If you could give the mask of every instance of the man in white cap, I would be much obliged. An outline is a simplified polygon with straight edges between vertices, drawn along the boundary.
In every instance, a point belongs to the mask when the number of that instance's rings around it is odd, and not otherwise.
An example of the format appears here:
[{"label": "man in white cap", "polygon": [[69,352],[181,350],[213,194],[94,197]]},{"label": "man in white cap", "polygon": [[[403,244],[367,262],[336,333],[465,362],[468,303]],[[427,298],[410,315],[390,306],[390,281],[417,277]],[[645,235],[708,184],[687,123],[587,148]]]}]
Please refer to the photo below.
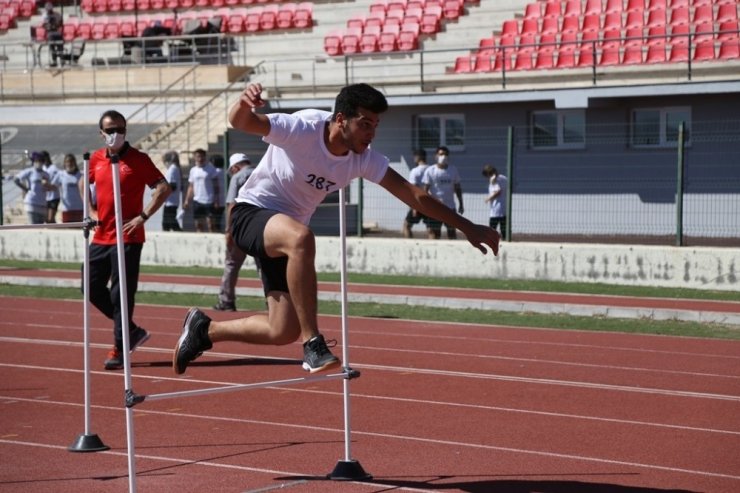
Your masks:
[{"label": "man in white cap", "polygon": [[242,153],[235,153],[230,156],[228,172],[231,178],[225,200],[226,205],[225,224],[225,231],[226,249],[224,271],[222,276],[218,302],[212,308],[221,311],[236,311],[235,300],[235,289],[239,272],[247,255],[237,247],[230,232],[230,216],[238,191],[250,176],[254,168],[248,156]]}]

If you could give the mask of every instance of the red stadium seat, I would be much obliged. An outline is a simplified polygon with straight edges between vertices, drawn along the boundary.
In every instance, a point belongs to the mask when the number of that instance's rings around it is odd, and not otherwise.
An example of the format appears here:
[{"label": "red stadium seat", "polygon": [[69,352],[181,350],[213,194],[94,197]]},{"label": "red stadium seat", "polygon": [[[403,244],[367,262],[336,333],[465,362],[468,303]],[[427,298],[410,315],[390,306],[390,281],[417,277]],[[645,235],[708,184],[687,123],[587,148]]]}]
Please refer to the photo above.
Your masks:
[{"label": "red stadium seat", "polygon": [[418,49],[418,40],[420,32],[420,27],[418,23],[409,22],[402,24],[398,39],[398,47],[399,51],[410,51]]},{"label": "red stadium seat", "polygon": [[425,8],[420,27],[421,32],[427,34],[433,34],[438,32],[441,26],[440,22],[442,11],[441,7],[435,6]]},{"label": "red stadium seat", "polygon": [[400,33],[400,25],[391,24],[384,26],[378,41],[378,49],[382,52],[390,52],[398,50],[398,37]]},{"label": "red stadium seat", "polygon": [[715,36],[714,33],[714,27],[712,23],[700,23],[695,25],[693,40],[694,44],[696,44],[707,41],[713,41]]},{"label": "red stadium seat", "polygon": [[382,29],[382,27],[385,23],[385,13],[376,11],[371,13],[366,17],[365,22],[365,27],[370,26],[376,26]]},{"label": "red stadium seat", "polygon": [[364,29],[365,23],[365,16],[360,14],[356,14],[348,18],[346,22],[346,27],[351,28],[357,28]]},{"label": "red stadium seat", "polygon": [[96,13],[100,13],[108,11],[107,10],[107,0],[93,0],[93,8],[92,12]]},{"label": "red stadium seat", "polygon": [[580,29],[580,21],[579,17],[572,16],[570,17],[565,17],[562,24],[561,28],[561,32],[565,33],[566,32],[578,32]]},{"label": "red stadium seat", "polygon": [[19,17],[24,18],[29,18],[37,13],[37,8],[35,0],[24,0],[20,3],[19,10]]},{"label": "red stadium seat", "polygon": [[600,14],[588,14],[584,16],[581,30],[585,32],[586,31],[599,31],[601,26],[600,23]]},{"label": "red stadium seat", "polygon": [[643,43],[641,39],[638,40],[630,40],[626,41],[623,51],[623,55],[622,64],[626,65],[643,64]]},{"label": "red stadium seat", "polygon": [[297,6],[296,11],[293,18],[293,23],[294,27],[299,28],[305,28],[309,27],[313,25],[313,3],[309,2],[300,2]]},{"label": "red stadium seat", "polygon": [[370,12],[374,12],[381,13],[385,14],[387,10],[387,4],[385,0],[375,0],[371,3],[370,8]]},{"label": "red stadium seat", "polygon": [[[226,21],[226,29],[228,33],[237,34],[242,33],[246,31],[244,23],[245,19],[243,15],[238,13],[233,14],[229,15]],[[257,25],[258,28],[258,22]]]},{"label": "red stadium seat", "polygon": [[669,62],[684,62],[689,60],[689,46],[687,42],[675,41],[671,41],[670,46],[670,51]]},{"label": "red stadium seat", "polygon": [[42,26],[38,26],[35,28],[34,35],[34,40],[37,42],[45,42],[47,38],[47,33],[46,29]]},{"label": "red stadium seat", "polygon": [[651,43],[648,43],[647,52],[645,60],[646,64],[662,63],[666,62],[666,43],[664,39],[659,40]]},{"label": "red stadium seat", "polygon": [[165,7],[168,9],[175,9],[179,8],[179,0],[164,0]]},{"label": "red stadium seat", "polygon": [[76,18],[73,21],[72,18],[68,18],[63,25],[62,32],[63,38],[65,42],[69,42],[75,39],[78,22]]},{"label": "red stadium seat", "polygon": [[265,31],[275,29],[277,26],[277,17],[279,10],[278,4],[266,4],[263,9],[262,13],[260,17],[260,30]]},{"label": "red stadium seat", "polygon": [[715,59],[715,52],[714,39],[699,41],[695,46],[693,58],[694,61],[709,61]]},{"label": "red stadium seat", "polygon": [[671,11],[670,24],[672,26],[680,24],[689,24],[690,20],[689,7],[678,7],[680,8],[675,8]]},{"label": "red stadium seat", "polygon": [[555,67],[554,61],[555,49],[549,46],[547,47],[541,47],[536,51],[535,69],[547,69]]},{"label": "red stadium seat", "polygon": [[719,23],[734,21],[737,22],[738,20],[737,7],[737,3],[728,3],[718,5],[716,21]]},{"label": "red stadium seat", "polygon": [[420,24],[423,16],[423,9],[416,7],[407,7],[406,11],[405,11],[403,20],[402,24],[409,22],[413,23]]},{"label": "red stadium seat", "polygon": [[693,19],[695,24],[706,23],[713,23],[713,9],[712,5],[703,5],[695,8],[694,15]]},{"label": "red stadium seat", "polygon": [[337,56],[342,55],[341,42],[342,38],[340,33],[335,32],[329,34],[325,36],[324,41],[324,49],[327,54],[331,56]]},{"label": "red stadium seat", "polygon": [[580,17],[582,13],[581,10],[581,0],[567,0],[565,4],[565,9],[563,15],[565,18],[574,16],[576,17]]},{"label": "red stadium seat", "polygon": [[636,11],[643,12],[645,9],[645,0],[627,0],[627,4],[626,9],[627,12],[632,12]]},{"label": "red stadium seat", "polygon": [[195,4],[195,0],[179,0],[179,4],[180,8],[185,9],[191,9],[193,8]]},{"label": "red stadium seat", "polygon": [[738,38],[726,38],[721,40],[718,54],[717,58],[721,60],[727,60],[740,58],[740,45],[738,42]]},{"label": "red stadium seat", "polygon": [[586,0],[586,3],[583,14],[586,15],[600,14],[602,10],[602,0]]},{"label": "red stadium seat", "polygon": [[666,10],[667,8],[667,0],[649,0],[648,9],[649,10],[657,10],[655,9]]},{"label": "red stadium seat", "polygon": [[559,18],[553,17],[547,17],[549,18],[544,18],[540,29],[540,34],[553,34],[557,33],[560,29],[560,22]]},{"label": "red stadium seat", "polygon": [[122,1],[120,0],[107,0],[107,6],[106,8],[108,12],[112,12],[116,13],[121,11],[122,9]]},{"label": "red stadium seat", "polygon": [[360,39],[360,52],[365,53],[371,53],[379,51],[378,47],[378,43],[381,31],[377,26],[373,26],[366,29],[362,32]]},{"label": "red stadium seat", "polygon": [[621,13],[623,10],[623,0],[606,0],[606,4],[603,10],[605,14],[616,13]]},{"label": "red stadium seat", "polygon": [[360,40],[362,33],[361,31],[357,29],[352,28],[346,30],[342,37],[341,45],[343,53],[348,54],[354,53],[358,53],[360,49]]},{"label": "red stadium seat", "polygon": [[277,27],[281,29],[287,29],[293,27],[293,18],[297,9],[297,4],[292,2],[288,2],[283,4],[280,6],[277,14],[276,23]]},{"label": "red stadium seat", "polygon": [[[527,20],[529,19],[534,20],[538,20],[541,16],[541,5],[538,1],[537,3],[531,3],[526,5],[525,10],[524,19]],[[590,0],[593,1],[595,0]]]},{"label": "red stadium seat", "polygon": [[596,47],[598,43],[598,31],[588,31],[583,33],[578,52],[579,52],[577,67],[592,67],[595,63],[595,57],[594,55]]},{"label": "red stadium seat", "polygon": [[545,4],[544,16],[545,18],[552,17],[559,18],[562,14],[562,9],[561,4],[559,0],[553,0],[555,1],[550,1]]},{"label": "red stadium seat", "polygon": [[622,25],[622,13],[608,13],[604,19],[603,30],[606,31],[618,29],[621,29]]},{"label": "red stadium seat", "polygon": [[726,21],[719,24],[717,39],[721,40],[730,38],[737,39],[740,35],[738,32],[738,21]]},{"label": "red stadium seat", "polygon": [[502,23],[501,37],[512,36],[517,36],[519,33],[519,28],[518,24],[516,20],[507,20]]},{"label": "red stadium seat", "polygon": [[538,21],[533,19],[526,19],[526,18],[522,21],[521,32],[522,35],[533,34],[538,33],[539,29]]},{"label": "red stadium seat", "polygon": [[456,58],[454,67],[453,69],[454,73],[471,73],[473,69],[472,55],[466,55],[464,56],[460,56]]},{"label": "red stadium seat", "polygon": [[559,48],[557,61],[556,68],[572,68],[576,66],[576,48],[574,44]]},{"label": "red stadium seat", "polygon": [[513,69],[517,71],[524,70],[530,70],[534,68],[533,55],[536,51],[531,47],[525,47],[519,48],[516,52],[516,57]]},{"label": "red stadium seat", "polygon": [[454,20],[458,19],[463,12],[463,4],[462,0],[445,0],[443,6],[443,15],[445,19]]},{"label": "red stadium seat", "polygon": [[246,12],[243,18],[244,27],[243,28],[244,32],[257,32],[261,30],[261,22],[260,24],[263,8],[261,7],[250,7]]},{"label": "red stadium seat", "polygon": [[655,10],[650,10],[648,14],[647,25],[648,28],[656,26],[666,26],[666,10],[662,9],[657,9]]},{"label": "red stadium seat", "polygon": [[92,25],[88,20],[82,21],[78,23],[76,30],[76,38],[84,40],[92,40]]},{"label": "red stadium seat", "polygon": [[623,26],[627,29],[639,27],[641,29],[644,25],[644,11],[633,11],[628,11],[626,19]]},{"label": "red stadium seat", "polygon": [[111,19],[105,24],[104,31],[104,39],[115,39],[120,37],[120,26],[116,20]]}]

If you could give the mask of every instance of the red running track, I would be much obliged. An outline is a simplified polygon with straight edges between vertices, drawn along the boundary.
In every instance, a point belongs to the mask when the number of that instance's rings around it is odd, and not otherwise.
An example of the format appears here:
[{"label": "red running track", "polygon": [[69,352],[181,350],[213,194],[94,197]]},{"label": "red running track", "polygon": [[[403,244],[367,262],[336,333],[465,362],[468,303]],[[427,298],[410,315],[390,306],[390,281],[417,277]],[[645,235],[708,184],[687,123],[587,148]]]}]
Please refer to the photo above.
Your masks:
[{"label": "red running track", "polygon": [[[351,381],[352,455],[375,479],[363,482],[332,482],[324,478],[344,456],[342,383],[338,380],[145,402],[132,408],[137,492],[350,492],[420,491],[585,493],[624,492],[740,492],[740,342],[689,338],[356,318],[350,319],[350,364],[363,375]],[[51,301],[3,297],[0,306],[0,492],[116,492],[129,491],[123,372],[104,372],[101,365],[111,342],[110,322],[91,309],[91,428],[112,450],[93,453],[69,453],[66,448],[84,431],[82,304],[78,301]],[[152,340],[133,354],[132,387],[138,394],[153,394],[302,377],[299,346],[265,347],[223,342],[192,364],[184,376],[174,376],[170,359],[186,310],[182,308],[138,305],[135,320],[152,332]],[[321,317],[322,331],[330,337],[341,337],[338,317]],[[213,312],[220,320],[234,315]]]}]

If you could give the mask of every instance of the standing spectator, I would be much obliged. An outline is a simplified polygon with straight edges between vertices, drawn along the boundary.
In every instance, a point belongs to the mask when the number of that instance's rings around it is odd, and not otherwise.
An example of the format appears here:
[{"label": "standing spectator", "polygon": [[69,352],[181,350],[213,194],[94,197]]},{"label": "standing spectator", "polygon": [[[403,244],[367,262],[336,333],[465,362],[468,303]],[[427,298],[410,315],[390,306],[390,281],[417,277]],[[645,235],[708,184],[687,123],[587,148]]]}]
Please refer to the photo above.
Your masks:
[{"label": "standing spectator", "polygon": [[[129,343],[131,352],[149,339],[149,333],[133,322],[135,299],[138,286],[141,252],[145,238],[145,221],[162,206],[170,192],[169,184],[148,155],[132,147],[125,139],[127,129],[125,117],[115,110],[108,110],[99,119],[100,134],[106,146],[96,151],[90,158],[89,183],[95,185],[97,209],[90,208],[90,217],[97,222],[89,253],[90,296],[92,304],[102,313],[114,322],[114,345],[104,362],[105,370],[121,369],[123,365],[122,309],[120,302],[120,289],[117,259],[117,241],[116,218],[113,184],[113,157],[117,157],[119,162],[121,213],[126,278]],[[153,190],[147,205],[142,208],[146,186]]]},{"label": "standing spectator", "polygon": [[[419,149],[414,152],[414,157],[415,167],[410,170],[409,177],[409,182],[418,187],[423,187],[422,179],[425,171],[428,168],[426,151],[423,149]],[[426,219],[423,214],[413,209],[409,209],[403,225],[403,233],[405,238],[413,238],[412,226],[422,221],[426,223]]]},{"label": "standing spectator", "polygon": [[42,18],[42,24],[47,33],[47,40],[49,47],[51,58],[50,67],[57,67],[59,57],[63,51],[63,20],[62,15],[55,11],[51,2],[46,2],[45,9]]},{"label": "standing spectator", "polygon": [[233,128],[259,136],[270,146],[245,185],[240,189],[231,213],[230,230],[238,247],[254,258],[261,275],[268,311],[229,321],[213,321],[196,307],[189,310],[173,355],[173,369],[176,374],[185,373],[188,363],[221,341],[236,341],[255,344],[285,345],[301,339],[303,346],[303,369],[313,373],[337,367],[342,363],[331,352],[318,327],[317,305],[316,248],[315,236],[308,226],[311,216],[328,194],[348,185],[355,178],[362,177],[380,185],[411,208],[460,228],[470,243],[485,254],[488,247],[497,255],[499,235],[486,225],[476,225],[441,204],[421,189],[412,185],[391,168],[386,157],[370,147],[382,114],[389,106],[383,93],[366,84],[355,84],[344,87],[336,98],[333,113],[310,108],[290,114],[281,113],[263,114],[256,110],[264,106],[261,83],[248,85],[230,111],[229,120]]},{"label": "standing spectator", "polygon": [[186,209],[193,203],[193,216],[197,232],[214,232],[214,228],[212,214],[214,202],[219,192],[219,185],[216,180],[216,171],[214,166],[206,160],[206,151],[202,149],[198,149],[194,151],[194,165],[190,170],[188,180],[189,184],[185,200],[182,207]]},{"label": "standing spectator", "polygon": [[76,157],[72,154],[66,154],[64,160],[64,171],[60,171],[51,177],[51,183],[55,188],[61,198],[62,212],[62,223],[77,222],[82,222],[84,214],[84,206],[80,190],[79,183],[82,176],[77,164]]},{"label": "standing spectator", "polygon": [[164,204],[163,211],[162,227],[163,231],[174,231],[178,232],[182,230],[177,218],[178,209],[181,205],[182,191],[182,173],[178,153],[173,150],[167,152],[162,156],[166,167],[166,179],[169,184],[171,191]]},{"label": "standing spectator", "polygon": [[[47,214],[46,223],[56,223],[56,217],[60,201],[60,194],[56,187],[48,187],[46,195],[47,207]],[[40,152],[43,156],[45,162],[44,169],[49,176],[50,182],[53,181],[54,177],[60,172],[59,168],[53,163],[49,152],[44,150]]]},{"label": "standing spectator", "polygon": [[231,214],[238,191],[244,185],[254,169],[249,157],[241,152],[231,155],[228,172],[231,176],[225,200],[226,204],[226,225],[225,236],[226,246],[224,270],[221,281],[218,302],[213,308],[220,311],[236,311],[236,300],[235,289],[238,278],[239,272],[247,256],[235,243],[229,227]]},{"label": "standing spectator", "polygon": [[216,171],[216,180],[219,192],[214,199],[214,205],[212,211],[213,232],[221,232],[223,229],[223,218],[225,207],[224,193],[221,193],[222,190],[226,190],[226,181],[224,171],[224,158],[220,155],[212,155],[210,161],[213,165]]},{"label": "standing spectator", "polygon": [[47,217],[47,211],[46,192],[50,182],[50,178],[44,169],[44,158],[42,153],[35,152],[31,155],[32,163],[32,167],[23,170],[14,177],[14,183],[23,190],[23,201],[29,224],[44,224]]},{"label": "standing spectator", "polygon": [[496,168],[491,165],[487,165],[483,167],[482,175],[488,178],[488,195],[484,201],[490,205],[489,220],[489,226],[495,230],[500,226],[500,232],[501,236],[504,240],[508,240],[507,233],[507,206],[506,201],[507,177],[499,174]]},{"label": "standing spectator", "polygon": [[[443,145],[437,148],[436,159],[436,165],[428,167],[423,176],[422,181],[427,191],[450,209],[455,210],[455,204],[454,197],[457,196],[459,205],[458,210],[458,214],[463,214],[464,210],[462,192],[459,173],[456,167],[449,164],[449,149]],[[441,233],[442,223],[435,219],[429,218],[428,223],[429,239],[440,239]],[[451,224],[445,223],[448,239],[456,239],[456,230]]]}]

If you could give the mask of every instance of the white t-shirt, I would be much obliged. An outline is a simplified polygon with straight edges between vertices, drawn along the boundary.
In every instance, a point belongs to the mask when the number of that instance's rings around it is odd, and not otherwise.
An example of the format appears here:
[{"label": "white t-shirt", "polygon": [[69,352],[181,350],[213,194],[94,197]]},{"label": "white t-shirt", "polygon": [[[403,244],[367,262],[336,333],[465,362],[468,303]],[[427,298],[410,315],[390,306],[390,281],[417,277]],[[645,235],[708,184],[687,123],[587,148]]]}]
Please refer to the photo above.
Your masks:
[{"label": "white t-shirt", "polygon": [[[46,171],[49,176],[50,182],[51,182],[57,173],[62,171],[55,165],[52,163],[47,166],[44,166],[44,171]],[[60,198],[60,193],[56,190],[50,190],[46,192],[46,199],[47,201],[51,200],[55,200]]]},{"label": "white t-shirt", "polygon": [[448,165],[445,169],[435,165],[431,165],[426,169],[422,179],[423,185],[430,185],[429,193],[447,206],[452,209],[456,209],[454,196],[455,185],[460,183],[460,177],[457,168],[452,165]]},{"label": "white t-shirt", "polygon": [[177,184],[175,189],[167,198],[164,205],[170,207],[176,207],[180,205],[180,199],[182,190],[182,183],[181,168],[175,164],[170,164],[166,171],[165,175],[167,183],[173,183]]},{"label": "white t-shirt", "polygon": [[489,181],[489,185],[488,190],[489,196],[496,192],[500,192],[490,203],[490,217],[497,218],[506,216],[506,188],[507,180],[506,176],[501,175],[497,175],[496,179]]},{"label": "white t-shirt", "polygon": [[25,186],[28,190],[25,194],[23,202],[27,211],[34,211],[45,212],[47,208],[46,199],[46,193],[43,181],[45,180],[49,181],[49,175],[43,169],[37,170],[34,166],[23,170],[16,175],[15,179],[16,183],[20,183]]},{"label": "white t-shirt", "polygon": [[216,197],[214,187],[217,177],[216,168],[209,162],[201,167],[196,165],[191,168],[189,174],[188,182],[193,185],[193,201],[204,204],[213,204]]},{"label": "white t-shirt", "polygon": [[350,152],[343,156],[335,156],[328,151],[324,138],[324,128],[331,116],[330,112],[318,110],[302,110],[293,114],[268,114],[271,127],[269,134],[262,139],[270,145],[260,162],[239,192],[236,202],[244,202],[281,212],[307,225],[313,213],[328,194],[348,185],[353,178],[361,177],[378,184],[386,174],[389,164],[388,158],[369,148],[361,154]]},{"label": "white t-shirt", "polygon": [[409,182],[419,187],[423,187],[422,179],[424,174],[426,170],[429,166],[428,164],[420,164],[410,170],[409,175]]},{"label": "white t-shirt", "polygon": [[82,176],[81,172],[77,171],[72,175],[65,170],[57,173],[51,178],[51,183],[58,187],[61,198],[61,210],[66,212],[73,211],[82,211],[84,207],[83,200],[78,187],[79,182]]}]

